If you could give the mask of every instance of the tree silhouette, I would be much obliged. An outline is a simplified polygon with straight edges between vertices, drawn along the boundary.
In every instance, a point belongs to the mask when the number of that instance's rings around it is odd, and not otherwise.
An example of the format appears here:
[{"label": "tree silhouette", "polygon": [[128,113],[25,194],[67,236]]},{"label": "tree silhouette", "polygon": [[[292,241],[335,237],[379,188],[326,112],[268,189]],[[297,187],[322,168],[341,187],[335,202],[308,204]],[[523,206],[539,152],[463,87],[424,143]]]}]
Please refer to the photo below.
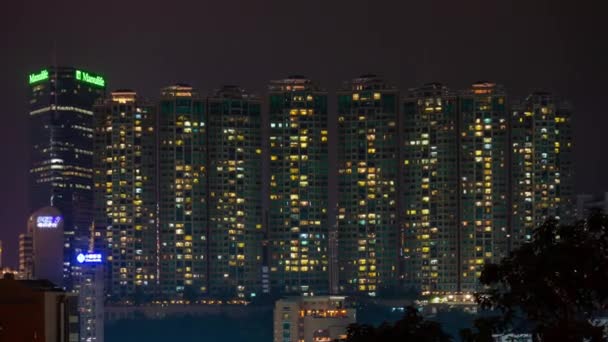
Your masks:
[{"label": "tree silhouette", "polygon": [[394,324],[385,322],[376,328],[370,325],[364,324],[351,324],[347,330],[347,342],[366,342],[370,341],[397,342],[409,341],[430,342],[445,342],[452,341],[451,337],[443,331],[439,323],[431,321],[424,320],[415,308],[411,307],[407,307],[403,318]]},{"label": "tree silhouette", "polygon": [[591,321],[604,313],[608,303],[608,217],[594,212],[587,220],[571,225],[558,225],[555,220],[549,220],[533,232],[532,240],[513,252],[498,264],[488,264],[484,267],[480,279],[481,284],[485,285],[485,289],[477,294],[477,299],[482,309],[496,310],[500,312],[501,316],[477,319],[476,326],[477,332],[466,330],[460,333],[464,341],[486,341],[493,331],[518,330],[521,323],[529,325],[523,329],[531,332],[536,340],[549,341],[603,341],[603,327],[594,326]]}]

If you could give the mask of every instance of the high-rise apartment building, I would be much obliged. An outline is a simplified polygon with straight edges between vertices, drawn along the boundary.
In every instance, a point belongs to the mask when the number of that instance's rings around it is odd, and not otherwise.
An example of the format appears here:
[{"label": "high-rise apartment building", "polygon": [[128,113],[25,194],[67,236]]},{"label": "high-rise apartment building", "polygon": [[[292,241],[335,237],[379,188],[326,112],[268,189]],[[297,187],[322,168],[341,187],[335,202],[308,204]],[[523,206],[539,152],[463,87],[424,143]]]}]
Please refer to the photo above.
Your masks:
[{"label": "high-rise apartment building", "polygon": [[156,288],[158,272],[157,233],[157,181],[156,107],[140,99],[134,91],[120,90],[111,93],[110,97],[100,102],[95,108],[95,226],[98,231],[106,235],[106,255],[110,280],[108,293],[113,300],[138,298],[140,300],[153,295]]},{"label": "high-rise apartment building", "polygon": [[457,97],[441,84],[433,83],[411,90],[409,95],[404,101],[402,119],[403,134],[402,159],[403,182],[400,188],[402,203],[403,247],[404,259],[403,268],[404,284],[406,288],[418,288],[423,292],[452,292],[458,290],[459,224],[459,149],[459,117]]},{"label": "high-rise apartment building", "polygon": [[208,274],[210,261],[207,257],[208,252],[207,173],[207,120],[205,112],[205,102],[192,87],[185,85],[174,85],[162,89],[158,117],[158,166],[159,198],[158,196],[160,232],[159,236],[160,246],[160,276],[159,280],[161,296],[165,298],[178,298],[193,299],[208,292]]},{"label": "high-rise apartment building", "polygon": [[550,218],[555,218],[562,222],[568,223],[575,218],[573,200],[572,128],[571,121],[572,110],[568,104],[560,101],[549,93],[535,92],[513,107],[511,121],[512,214],[512,235],[513,247],[531,239],[533,229],[537,227]]},{"label": "high-rise apartment building", "polygon": [[364,75],[346,83],[338,93],[338,248],[339,289],[341,293],[361,293],[373,296],[385,289],[395,289],[398,281],[400,232],[398,216],[399,142],[398,91],[376,75]]},{"label": "high-rise apartment building", "polygon": [[208,171],[209,189],[209,280],[210,294],[215,297],[233,298],[240,297],[253,298],[261,292],[262,244],[264,233],[262,226],[262,167],[261,103],[259,99],[234,86],[225,86],[207,99],[208,117],[208,141],[209,167]]},{"label": "high-rise apartment building", "polygon": [[329,289],[328,260],[328,138],[327,93],[314,82],[302,76],[292,76],[285,79],[272,81],[269,87],[269,116],[270,126],[269,143],[270,165],[270,199],[268,217],[268,235],[270,243],[271,286],[276,292],[289,293],[318,294],[327,293]]},{"label": "high-rise apartment building", "polygon": [[[86,71],[70,67],[50,67],[29,75],[30,101],[29,121],[31,130],[32,148],[29,186],[30,190],[30,212],[51,205],[59,209],[63,213],[66,242],[65,262],[69,269],[73,252],[82,249],[86,241],[93,215],[93,115],[92,106],[97,99],[103,96],[105,89],[105,78]],[[65,282],[69,287],[69,276]]]},{"label": "high-rise apartment building", "polygon": [[424,293],[469,292],[476,291],[481,270],[484,264],[497,261],[509,251],[509,220],[508,109],[506,103],[506,95],[501,87],[493,83],[481,82],[473,85],[470,89],[455,96],[439,84],[433,84],[414,90],[404,105],[403,187],[404,243],[404,282],[420,289]]},{"label": "high-rise apartment building", "polygon": [[483,264],[498,261],[508,253],[509,196],[508,131],[508,110],[505,93],[501,86],[492,83],[480,82],[473,85],[471,89],[460,96],[459,106],[460,114],[460,132],[461,136],[459,152],[460,192],[460,246],[459,291],[467,292],[476,291]]}]

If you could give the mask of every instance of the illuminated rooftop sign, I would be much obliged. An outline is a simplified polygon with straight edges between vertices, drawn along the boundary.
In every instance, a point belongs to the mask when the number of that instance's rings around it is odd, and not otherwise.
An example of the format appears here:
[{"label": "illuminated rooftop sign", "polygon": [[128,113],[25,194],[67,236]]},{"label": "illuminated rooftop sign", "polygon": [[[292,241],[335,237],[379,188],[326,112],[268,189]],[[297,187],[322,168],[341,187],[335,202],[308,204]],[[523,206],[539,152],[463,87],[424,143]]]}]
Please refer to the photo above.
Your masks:
[{"label": "illuminated rooftop sign", "polygon": [[61,216],[38,216],[37,218],[36,227],[39,228],[57,228],[61,221]]},{"label": "illuminated rooftop sign", "polygon": [[98,75],[94,75],[82,70],[76,70],[75,73],[76,79],[80,81],[94,85],[101,87],[105,87],[105,79],[102,77]]},{"label": "illuminated rooftop sign", "polygon": [[35,73],[29,74],[29,83],[30,85],[41,81],[46,80],[49,78],[49,74],[48,70],[44,69],[37,73]]},{"label": "illuminated rooftop sign", "polygon": [[77,255],[76,260],[80,263],[102,263],[102,255],[99,253],[89,253],[85,254],[81,253]]}]

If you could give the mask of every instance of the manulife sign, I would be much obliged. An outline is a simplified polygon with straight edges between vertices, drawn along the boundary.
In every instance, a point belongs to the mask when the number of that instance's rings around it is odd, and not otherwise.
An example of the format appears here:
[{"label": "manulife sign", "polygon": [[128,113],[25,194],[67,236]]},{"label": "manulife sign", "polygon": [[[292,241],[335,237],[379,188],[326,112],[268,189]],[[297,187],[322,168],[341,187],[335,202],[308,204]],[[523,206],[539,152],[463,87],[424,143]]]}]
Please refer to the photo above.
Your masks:
[{"label": "manulife sign", "polygon": [[94,75],[88,72],[80,70],[76,70],[75,72],[75,76],[77,80],[94,85],[102,87],[105,87],[105,79],[102,77],[98,75]]},{"label": "manulife sign", "polygon": [[29,84],[33,84],[41,81],[46,80],[49,78],[49,71],[45,69],[37,73],[35,73],[29,74]]}]

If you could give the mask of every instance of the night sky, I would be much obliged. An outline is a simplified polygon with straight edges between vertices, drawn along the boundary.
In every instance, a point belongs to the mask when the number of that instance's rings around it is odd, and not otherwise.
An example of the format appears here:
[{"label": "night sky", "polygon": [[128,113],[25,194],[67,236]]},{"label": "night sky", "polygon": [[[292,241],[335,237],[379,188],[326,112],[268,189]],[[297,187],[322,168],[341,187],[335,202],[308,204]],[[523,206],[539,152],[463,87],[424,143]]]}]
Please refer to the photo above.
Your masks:
[{"label": "night sky", "polygon": [[433,81],[441,82],[452,88],[463,88],[480,79],[504,84],[511,95],[522,96],[533,90],[548,90],[571,100],[575,108],[576,190],[580,192],[608,191],[606,139],[608,128],[607,102],[608,58],[605,13],[600,8],[601,1],[521,0],[435,0],[413,1],[356,0],[262,1],[249,0],[147,1],[61,1],[3,1],[0,11],[0,115],[0,152],[3,162],[0,173],[0,240],[4,240],[6,263],[16,265],[17,234],[25,230],[26,218],[28,153],[27,106],[27,74],[52,63],[55,49],[58,64],[78,66],[106,76],[109,89],[131,88],[152,99],[156,98],[160,88],[174,82],[189,82],[205,94],[223,84],[237,84],[262,95],[268,80],[301,73],[319,81],[331,92],[344,80],[369,72],[380,74],[403,90]]}]

